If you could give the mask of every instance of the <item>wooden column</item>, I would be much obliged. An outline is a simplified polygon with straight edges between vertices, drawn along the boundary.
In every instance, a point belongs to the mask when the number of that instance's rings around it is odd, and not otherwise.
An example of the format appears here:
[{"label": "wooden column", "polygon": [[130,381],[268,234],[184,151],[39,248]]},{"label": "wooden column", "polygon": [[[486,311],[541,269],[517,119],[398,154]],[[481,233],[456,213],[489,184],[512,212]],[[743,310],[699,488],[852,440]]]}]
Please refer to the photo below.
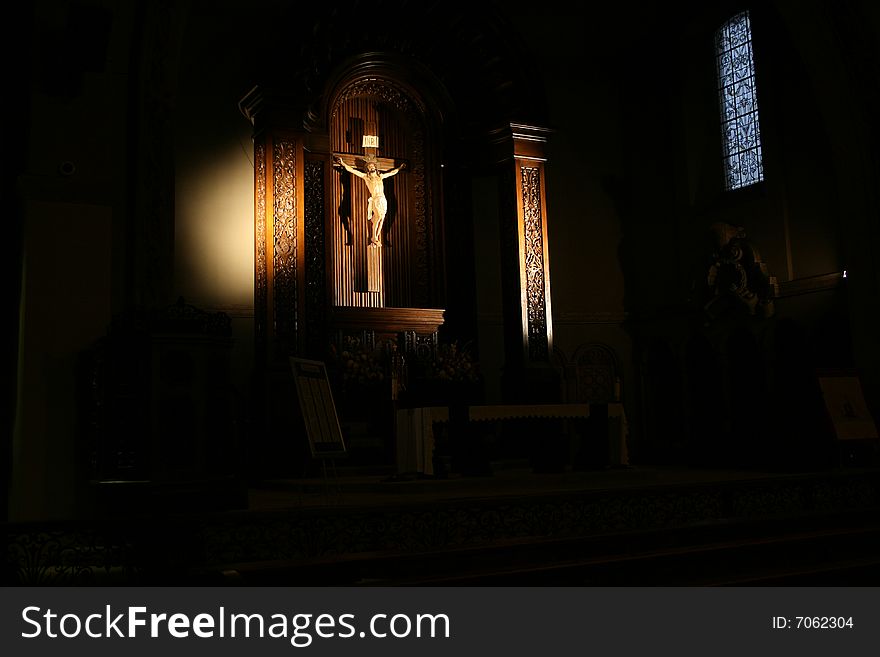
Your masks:
[{"label": "wooden column", "polygon": [[506,368],[508,398],[519,399],[543,397],[549,393],[545,388],[551,375],[550,364],[553,337],[552,322],[545,180],[545,148],[549,129],[519,124],[510,124],[493,135],[501,168],[500,183],[501,187],[502,285],[504,300]]},{"label": "wooden column", "polygon": [[290,407],[297,399],[288,357],[297,356],[321,360],[325,357],[328,340],[326,322],[328,257],[326,235],[331,166],[329,140],[325,132],[301,130],[304,109],[288,95],[276,90],[255,88],[240,101],[239,108],[254,126],[254,285],[255,383],[256,409],[249,458],[251,471],[256,474],[288,475],[301,472],[305,441],[291,435]]},{"label": "wooden column", "polygon": [[302,124],[301,112],[286,96],[256,88],[240,101],[241,112],[254,124],[254,257],[255,353],[257,369],[280,362],[287,369],[289,356],[321,358],[326,341],[324,320],[327,297],[326,265],[327,259],[325,233],[330,166],[329,141],[327,135],[291,127]]},{"label": "wooden column", "polygon": [[305,256],[304,208],[304,155],[302,135],[289,132],[267,130],[255,138],[255,327],[259,346],[270,360],[301,354],[303,341]]}]

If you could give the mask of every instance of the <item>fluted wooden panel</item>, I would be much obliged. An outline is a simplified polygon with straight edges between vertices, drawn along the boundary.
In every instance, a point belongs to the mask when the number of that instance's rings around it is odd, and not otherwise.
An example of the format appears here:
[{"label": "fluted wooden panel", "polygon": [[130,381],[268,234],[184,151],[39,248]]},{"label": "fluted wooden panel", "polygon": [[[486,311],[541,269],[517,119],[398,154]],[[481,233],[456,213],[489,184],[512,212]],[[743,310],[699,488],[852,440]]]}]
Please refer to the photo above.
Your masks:
[{"label": "fluted wooden panel", "polygon": [[329,232],[332,246],[334,299],[335,306],[374,307],[404,307],[412,305],[413,255],[416,247],[415,224],[413,212],[411,172],[414,164],[407,141],[412,119],[407,120],[399,110],[371,96],[355,96],[342,102],[332,118],[330,126],[331,150],[356,156],[360,168],[365,153],[361,143],[367,125],[375,125],[378,129],[379,142],[378,157],[384,161],[379,168],[386,170],[407,160],[409,168],[385,181],[385,193],[389,205],[383,229],[384,243],[379,257],[382,274],[378,292],[367,292],[368,286],[367,252],[369,241],[369,227],[367,217],[369,192],[364,182],[348,173],[335,171],[332,177],[332,194],[334,214]]}]

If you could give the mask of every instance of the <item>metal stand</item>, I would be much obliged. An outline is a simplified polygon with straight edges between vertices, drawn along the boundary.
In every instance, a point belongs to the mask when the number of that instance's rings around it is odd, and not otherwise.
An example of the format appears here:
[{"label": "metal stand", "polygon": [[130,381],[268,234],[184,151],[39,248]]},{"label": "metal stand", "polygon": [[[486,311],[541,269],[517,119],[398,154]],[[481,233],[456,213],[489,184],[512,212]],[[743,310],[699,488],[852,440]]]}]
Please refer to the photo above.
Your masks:
[{"label": "metal stand", "polygon": [[[335,458],[325,457],[321,457],[322,469],[322,497],[329,503],[334,501],[341,502],[343,497],[335,462]],[[329,473],[327,464],[328,460],[330,463]]]}]

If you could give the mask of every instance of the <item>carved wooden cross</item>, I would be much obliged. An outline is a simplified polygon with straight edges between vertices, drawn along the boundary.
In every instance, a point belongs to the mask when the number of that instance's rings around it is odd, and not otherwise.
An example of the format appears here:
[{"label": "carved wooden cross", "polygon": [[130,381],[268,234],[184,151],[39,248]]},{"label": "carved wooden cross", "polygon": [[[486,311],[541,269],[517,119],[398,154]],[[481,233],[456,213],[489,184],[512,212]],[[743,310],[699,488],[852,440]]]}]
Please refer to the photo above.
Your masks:
[{"label": "carved wooden cross", "polygon": [[[365,245],[355,244],[353,255],[354,278],[355,292],[382,293],[383,289],[382,272],[382,249],[371,245]],[[353,169],[364,170],[358,166],[358,160],[374,163],[379,171],[394,167],[394,159],[378,158],[379,139],[375,122],[367,122],[362,139],[362,145],[365,154],[362,158],[349,154],[339,154],[338,157],[347,165]]]},{"label": "carved wooden cross", "polygon": [[[370,292],[380,292],[382,288],[382,274],[381,249],[367,248],[366,258],[367,284],[366,289]],[[376,166],[380,169],[387,165],[379,161],[378,157],[379,141],[377,125],[373,120],[366,123],[362,144],[366,157],[376,162]]]}]

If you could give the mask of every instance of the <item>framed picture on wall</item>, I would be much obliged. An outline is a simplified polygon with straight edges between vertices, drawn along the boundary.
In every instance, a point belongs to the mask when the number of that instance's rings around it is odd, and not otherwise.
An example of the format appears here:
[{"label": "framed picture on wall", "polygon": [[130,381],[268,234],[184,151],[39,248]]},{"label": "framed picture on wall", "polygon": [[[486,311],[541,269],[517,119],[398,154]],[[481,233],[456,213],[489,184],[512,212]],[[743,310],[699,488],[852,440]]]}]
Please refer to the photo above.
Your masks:
[{"label": "framed picture on wall", "polygon": [[878,438],[877,426],[866,404],[858,374],[850,370],[819,372],[819,381],[825,404],[833,424],[837,440],[862,440]]}]

